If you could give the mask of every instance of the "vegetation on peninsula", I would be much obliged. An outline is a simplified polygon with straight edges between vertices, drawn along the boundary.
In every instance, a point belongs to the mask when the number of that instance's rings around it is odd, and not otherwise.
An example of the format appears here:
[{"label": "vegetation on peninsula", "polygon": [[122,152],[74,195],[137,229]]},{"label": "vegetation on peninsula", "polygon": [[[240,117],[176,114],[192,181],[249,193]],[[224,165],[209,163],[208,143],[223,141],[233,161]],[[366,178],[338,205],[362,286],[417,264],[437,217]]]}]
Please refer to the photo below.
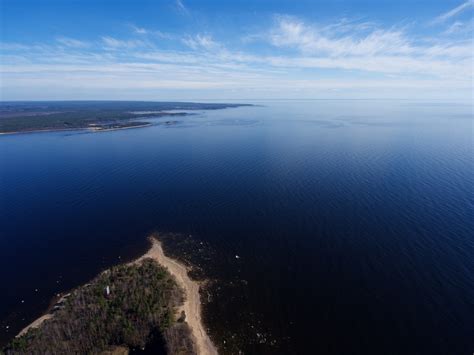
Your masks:
[{"label": "vegetation on peninsula", "polygon": [[144,348],[158,330],[164,340],[168,354],[195,354],[195,347],[189,327],[182,317],[175,319],[176,309],[184,302],[184,293],[167,270],[151,259],[145,259],[138,263],[116,266],[102,273],[89,283],[74,290],[53,308],[53,317],[44,321],[38,328],[31,328],[24,334],[12,340],[3,351],[7,354],[39,354],[43,353],[54,354],[98,354],[109,351],[117,347],[136,348]]}]

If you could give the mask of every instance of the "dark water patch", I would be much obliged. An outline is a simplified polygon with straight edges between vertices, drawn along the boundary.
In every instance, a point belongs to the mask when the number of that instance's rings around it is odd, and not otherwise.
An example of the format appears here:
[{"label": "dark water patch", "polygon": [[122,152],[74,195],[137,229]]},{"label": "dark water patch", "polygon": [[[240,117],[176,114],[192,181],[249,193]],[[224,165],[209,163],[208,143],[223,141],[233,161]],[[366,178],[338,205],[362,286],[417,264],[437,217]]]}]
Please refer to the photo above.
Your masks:
[{"label": "dark water patch", "polygon": [[193,279],[201,282],[201,299],[203,307],[203,321],[212,339],[222,354],[253,353],[271,353],[277,351],[284,339],[276,339],[269,330],[264,327],[261,321],[260,311],[252,312],[245,306],[239,312],[231,305],[248,305],[249,283],[242,274],[242,268],[246,261],[238,254],[217,252],[206,240],[195,235],[185,235],[173,233],[159,233],[158,239],[162,242],[165,254],[187,265],[190,269],[189,275]]}]

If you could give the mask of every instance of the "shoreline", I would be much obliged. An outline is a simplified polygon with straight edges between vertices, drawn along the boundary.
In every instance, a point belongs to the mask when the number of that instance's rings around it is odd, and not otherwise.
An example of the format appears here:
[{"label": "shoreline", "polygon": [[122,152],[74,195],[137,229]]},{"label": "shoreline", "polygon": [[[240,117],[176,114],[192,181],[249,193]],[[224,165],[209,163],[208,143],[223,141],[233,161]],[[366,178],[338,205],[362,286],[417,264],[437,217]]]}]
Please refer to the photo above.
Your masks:
[{"label": "shoreline", "polygon": [[139,262],[146,258],[151,258],[167,269],[175,278],[178,284],[182,287],[186,294],[186,298],[183,304],[178,310],[178,314],[184,311],[186,316],[185,320],[188,324],[194,337],[196,347],[199,355],[217,355],[218,353],[216,348],[209,337],[203,325],[202,318],[200,295],[199,291],[200,287],[199,283],[190,279],[187,272],[187,267],[174,259],[170,258],[165,255],[160,242],[154,237],[150,237],[151,247],[146,253],[134,262]]},{"label": "shoreline", "polygon": [[136,128],[140,128],[152,126],[152,123],[142,124],[144,125],[130,126],[113,128],[97,129],[93,127],[88,127],[66,128],[50,129],[28,130],[22,131],[4,132],[0,132],[0,136],[1,135],[28,134],[37,133],[58,132],[77,131],[89,131],[92,133],[104,132],[118,130],[131,129]]},{"label": "shoreline", "polygon": [[94,133],[104,132],[111,131],[121,130],[130,129],[147,127],[152,126],[152,123],[148,123],[148,122],[141,125],[129,126],[120,127],[112,128],[103,128],[105,129],[91,127],[85,128],[89,130],[90,130]]},{"label": "shoreline", "polygon": [[[218,351],[205,330],[202,320],[201,302],[199,293],[200,287],[199,283],[190,279],[187,267],[176,260],[168,257],[165,255],[160,242],[156,237],[148,237],[151,245],[145,254],[136,259],[126,264],[127,265],[139,263],[145,259],[150,258],[167,269],[169,273],[173,276],[178,284],[185,291],[185,299],[183,303],[177,310],[176,316],[179,317],[183,310],[185,313],[185,322],[189,325],[197,351],[198,355],[218,355]],[[26,334],[29,329],[35,328],[39,328],[43,322],[54,317],[54,314],[48,311],[25,327],[14,337],[16,338]],[[61,301],[68,293],[65,294],[57,303]]]},{"label": "shoreline", "polygon": [[[56,298],[56,301],[50,303],[50,305],[46,312],[21,330],[15,337],[16,338],[17,338],[27,333],[27,331],[31,328],[39,328],[43,322],[54,317],[54,313],[52,311],[55,305],[57,305],[63,302],[70,294],[71,293],[67,292],[62,294],[58,294],[58,298]],[[55,299],[53,296],[53,300]]]},{"label": "shoreline", "polygon": [[[132,122],[138,120],[143,120],[167,117],[172,117],[179,116],[177,117],[196,115],[196,112],[218,110],[241,107],[248,106],[255,106],[251,104],[208,104],[211,105],[223,105],[225,106],[213,107],[200,107],[199,105],[206,105],[204,104],[192,103],[198,107],[185,107],[173,108],[164,111],[156,110],[156,113],[152,115],[148,115],[134,114],[128,111],[132,116],[123,118],[117,121]],[[9,131],[0,131],[0,135],[26,134],[29,133],[53,132],[70,131],[79,131],[92,129],[93,131],[95,127],[82,126],[67,128],[62,128],[65,126],[53,127],[55,126],[47,128],[26,128],[21,130]],[[93,122],[87,121],[84,123],[97,125],[110,123],[110,118],[106,118],[102,120],[100,118]],[[146,124],[134,127],[135,126],[119,128],[102,129],[102,131],[107,131],[124,129],[145,127],[154,123],[146,122]],[[43,115],[34,115],[26,117],[29,118],[39,116],[50,116],[47,114]],[[5,119],[10,119],[12,118],[6,115]],[[77,112],[81,113],[82,111],[71,111],[73,112]],[[20,116],[20,118],[26,118],[24,116]],[[80,118],[83,122],[84,118]],[[96,131],[101,131],[100,128]]]},{"label": "shoreline", "polygon": [[20,331],[15,337],[16,338],[17,338],[27,333],[29,329],[39,328],[44,321],[50,319],[54,316],[52,313],[46,313],[35,320]]},{"label": "shoreline", "polygon": [[52,132],[71,131],[82,131],[87,129],[87,127],[79,128],[80,127],[76,128],[68,128],[48,129],[28,130],[20,131],[4,132],[0,132],[0,135],[8,135],[21,134],[40,133]]}]

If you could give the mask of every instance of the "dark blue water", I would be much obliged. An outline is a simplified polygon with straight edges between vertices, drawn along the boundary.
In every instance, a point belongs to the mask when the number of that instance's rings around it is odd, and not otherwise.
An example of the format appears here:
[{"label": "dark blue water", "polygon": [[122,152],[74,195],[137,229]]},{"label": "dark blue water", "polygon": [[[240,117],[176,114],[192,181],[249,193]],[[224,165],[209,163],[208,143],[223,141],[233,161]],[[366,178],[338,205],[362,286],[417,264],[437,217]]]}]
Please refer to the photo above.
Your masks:
[{"label": "dark blue water", "polygon": [[473,110],[468,104],[403,101],[266,101],[261,106],[212,111],[186,117],[178,125],[96,133],[71,132],[0,136],[0,338],[2,343],[46,308],[52,296],[86,281],[103,268],[138,254],[146,248],[146,235],[153,230],[191,235],[213,250],[223,289],[215,288],[208,309],[209,324],[220,345],[229,344],[229,353],[238,348],[250,353],[471,354],[474,350],[474,239]]}]

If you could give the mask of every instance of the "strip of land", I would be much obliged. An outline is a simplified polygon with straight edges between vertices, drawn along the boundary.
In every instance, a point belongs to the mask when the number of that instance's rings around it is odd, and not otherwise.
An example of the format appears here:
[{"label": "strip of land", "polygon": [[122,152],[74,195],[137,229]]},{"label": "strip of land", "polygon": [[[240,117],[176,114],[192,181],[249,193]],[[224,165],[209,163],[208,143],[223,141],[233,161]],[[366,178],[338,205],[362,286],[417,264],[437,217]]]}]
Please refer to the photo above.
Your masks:
[{"label": "strip of land", "polygon": [[150,258],[156,261],[167,269],[175,278],[178,284],[185,290],[186,298],[183,305],[180,307],[179,312],[184,311],[186,316],[186,321],[190,327],[196,343],[198,354],[203,355],[213,355],[217,354],[217,350],[208,335],[203,325],[201,314],[201,305],[199,289],[200,289],[199,283],[190,279],[188,273],[186,266],[173,259],[167,257],[164,253],[160,242],[155,238],[150,238],[152,245],[148,252],[139,259]]},{"label": "strip of land", "polygon": [[87,129],[104,130],[134,128],[148,124],[147,119],[166,117],[176,117],[190,115],[192,111],[201,110],[211,110],[245,106],[241,104],[168,102],[144,102],[122,101],[54,101],[52,102],[0,102],[0,134],[5,134],[67,130]]}]

